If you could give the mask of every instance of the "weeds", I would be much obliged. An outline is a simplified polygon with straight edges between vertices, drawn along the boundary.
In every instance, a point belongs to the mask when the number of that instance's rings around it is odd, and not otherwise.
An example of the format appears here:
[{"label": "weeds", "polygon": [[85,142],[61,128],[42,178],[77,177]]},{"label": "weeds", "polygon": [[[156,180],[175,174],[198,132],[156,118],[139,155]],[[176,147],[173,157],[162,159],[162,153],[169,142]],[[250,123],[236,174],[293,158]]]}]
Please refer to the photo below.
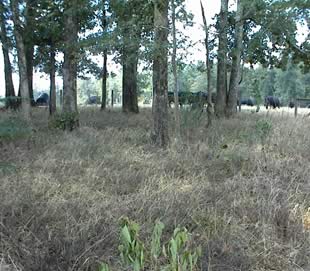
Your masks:
[{"label": "weeds", "polygon": [[[190,235],[185,227],[182,229],[178,227],[175,229],[173,235],[167,245],[161,245],[161,241],[164,224],[158,220],[156,223],[153,232],[150,247],[145,245],[138,236],[140,226],[135,222],[131,221],[127,218],[122,218],[120,237],[121,245],[119,246],[120,256],[126,269],[129,264],[130,270],[137,271],[144,270],[144,266],[150,264],[149,268],[155,271],[159,270],[164,271],[191,271],[196,270],[198,259],[201,255],[201,247],[191,250],[190,245]],[[101,266],[100,271],[106,271],[110,270],[108,265],[104,263]]]},{"label": "weeds", "polygon": [[22,119],[17,116],[19,115],[13,115],[0,120],[0,142],[3,141],[15,141],[20,139],[24,139],[30,137],[32,130],[29,124]]},{"label": "weeds", "polygon": [[[209,129],[205,128],[206,119],[204,112],[197,122],[195,112],[183,112],[182,141],[163,151],[156,150],[150,143],[151,112],[146,110],[137,115],[126,115],[118,111],[108,112],[82,111],[80,115],[80,128],[69,133],[47,128],[48,112],[35,108],[33,114],[34,140],[30,142],[17,140],[13,137],[0,146],[0,241],[0,261],[18,270],[125,271],[137,262],[142,270],[159,270],[187,265],[187,271],[195,263],[201,246],[201,253],[195,270],[222,271],[240,270],[245,271],[279,270],[283,271],[308,270],[310,255],[310,234],[308,224],[310,201],[309,195],[310,149],[310,124],[307,119],[271,114],[266,122],[265,116],[243,113],[229,120],[219,120]],[[123,217],[130,217],[130,223],[120,240],[119,220]],[[1,113],[0,122],[5,121],[15,115]],[[132,226],[132,220],[139,225],[138,229]],[[124,261],[119,257],[122,252]],[[100,265],[103,261],[109,265]]]}]

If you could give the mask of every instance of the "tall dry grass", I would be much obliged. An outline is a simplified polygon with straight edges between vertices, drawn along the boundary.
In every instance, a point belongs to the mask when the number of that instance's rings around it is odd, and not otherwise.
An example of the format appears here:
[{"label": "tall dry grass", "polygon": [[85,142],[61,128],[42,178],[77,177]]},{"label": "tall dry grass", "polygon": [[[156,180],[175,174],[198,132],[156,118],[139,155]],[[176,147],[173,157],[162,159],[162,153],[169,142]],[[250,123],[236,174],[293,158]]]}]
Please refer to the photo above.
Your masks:
[{"label": "tall dry grass", "polygon": [[[310,230],[307,221],[307,210],[310,206],[310,135],[310,120],[306,118],[295,119],[291,115],[242,113],[233,119],[216,121],[213,127],[206,129],[205,115],[198,112],[182,112],[182,142],[173,142],[167,150],[158,150],[150,143],[151,112],[147,110],[138,115],[126,115],[120,112],[99,112],[93,108],[81,111],[81,128],[71,133],[48,129],[47,112],[35,110],[31,136],[1,143],[0,155],[0,258],[9,270],[98,270],[101,261],[108,262],[116,270],[124,270],[118,259],[119,231],[119,219],[123,216],[129,217],[142,225],[141,237],[146,243],[156,219],[160,219],[166,224],[166,239],[177,225],[186,226],[192,233],[196,244],[203,246],[203,254],[200,262],[201,270],[215,271],[248,270],[258,271],[267,270],[309,270],[310,252]],[[173,124],[171,119],[171,133],[173,133]],[[0,115],[5,119],[11,115]]]}]

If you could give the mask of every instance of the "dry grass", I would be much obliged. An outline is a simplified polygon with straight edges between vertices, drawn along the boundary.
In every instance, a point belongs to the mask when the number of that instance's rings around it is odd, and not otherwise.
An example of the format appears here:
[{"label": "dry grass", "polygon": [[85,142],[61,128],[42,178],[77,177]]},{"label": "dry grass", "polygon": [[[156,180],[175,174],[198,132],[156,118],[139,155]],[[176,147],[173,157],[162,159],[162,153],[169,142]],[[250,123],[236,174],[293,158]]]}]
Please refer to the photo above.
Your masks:
[{"label": "dry grass", "polygon": [[[139,115],[125,115],[120,112],[99,112],[90,108],[81,112],[81,126],[79,130],[69,133],[47,129],[47,112],[34,111],[33,133],[26,138],[3,144],[0,148],[0,259],[14,270],[97,270],[101,261],[109,262],[117,270],[123,270],[118,260],[119,217],[128,216],[142,225],[141,238],[145,240],[150,234],[155,220],[159,218],[166,224],[168,233],[178,225],[185,226],[193,233],[197,244],[202,244],[203,256],[201,260],[201,270],[216,271],[251,270],[255,271],[272,270],[309,270],[310,250],[309,217],[310,197],[310,155],[309,119],[303,118],[294,119],[291,115],[278,114],[260,115],[244,113],[233,119],[219,121],[211,129],[206,129],[204,115],[199,119],[198,113],[184,112],[182,142],[174,143],[166,150],[157,150],[150,143],[150,130],[152,123],[150,111],[146,109]],[[257,121],[272,123],[271,132],[262,135]]]}]

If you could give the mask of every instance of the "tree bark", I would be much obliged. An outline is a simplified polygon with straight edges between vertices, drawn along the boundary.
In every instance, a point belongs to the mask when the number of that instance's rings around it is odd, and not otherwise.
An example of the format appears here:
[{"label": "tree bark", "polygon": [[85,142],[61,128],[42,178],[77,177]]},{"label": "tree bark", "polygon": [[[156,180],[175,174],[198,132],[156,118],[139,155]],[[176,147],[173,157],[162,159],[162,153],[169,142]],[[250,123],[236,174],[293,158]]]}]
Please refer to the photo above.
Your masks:
[{"label": "tree bark", "polygon": [[49,109],[50,115],[52,115],[56,113],[56,83],[55,79],[56,71],[55,49],[52,45],[50,48],[50,94],[49,105]]},{"label": "tree bark", "polygon": [[29,96],[30,102],[32,106],[36,103],[34,102],[33,85],[33,72],[34,58],[33,60],[34,54],[34,46],[28,43],[25,44],[26,51],[26,55],[27,71],[28,84],[29,92]]},{"label": "tree bark", "polygon": [[243,28],[244,22],[242,18],[243,16],[243,6],[240,0],[238,0],[237,3],[236,21],[235,28],[235,36],[234,47],[232,53],[232,66],[229,87],[229,91],[226,109],[226,117],[230,117],[236,114],[237,98],[240,78],[241,58],[242,53],[243,49],[243,36],[244,32]]},{"label": "tree bark", "polygon": [[130,34],[130,30],[124,32],[124,37],[123,60],[123,65],[122,88],[122,93],[123,97],[122,102],[123,110],[124,112],[139,113],[138,102],[137,72],[139,52],[139,45],[137,39],[133,38],[134,34]]},{"label": "tree bark", "polygon": [[[107,55],[108,51],[105,44],[105,48],[103,51],[103,63],[102,82],[102,95],[101,106],[101,110],[105,110],[106,109],[107,91]],[[106,1],[104,0],[103,3],[103,10],[102,25],[103,31],[106,35],[107,33],[107,26],[106,9],[105,5]]]},{"label": "tree bark", "polygon": [[63,77],[63,113],[70,117],[66,118],[65,129],[68,130],[72,130],[78,126],[78,120],[77,116],[78,112],[77,105],[77,66],[78,50],[77,46],[78,36],[78,25],[76,13],[78,7],[76,1],[69,0],[65,0],[65,17],[64,22],[65,27],[64,44],[64,54]]},{"label": "tree bark", "polygon": [[6,108],[10,108],[14,109],[16,106],[15,93],[12,76],[12,68],[9,56],[9,49],[7,33],[6,26],[6,20],[4,14],[4,5],[1,1],[0,4],[0,28],[1,26],[0,39],[2,44],[2,48],[4,61],[5,83]]},{"label": "tree bark", "polygon": [[181,134],[180,113],[179,109],[178,84],[177,64],[176,61],[177,48],[176,27],[176,11],[175,0],[172,0],[172,28],[173,44],[172,65],[174,80],[174,101],[175,107],[174,105],[175,125],[175,131],[176,139],[180,139]]},{"label": "tree bark", "polygon": [[28,80],[29,96],[31,104],[31,106],[35,104],[34,100],[33,89],[33,77],[34,55],[34,21],[35,13],[34,15],[35,5],[35,1],[31,0],[27,0],[26,3],[25,21],[26,23],[25,27],[25,31],[23,35],[23,39],[26,52],[27,74]]},{"label": "tree bark", "polygon": [[168,121],[168,103],[167,99],[168,83],[168,31],[169,33],[168,24],[168,0],[156,0],[154,4],[154,26],[155,30],[154,49],[153,72],[153,91],[154,95],[153,122],[153,133],[152,138],[155,144],[161,147],[165,147],[169,144]]},{"label": "tree bark", "polygon": [[111,106],[113,109],[114,105],[114,91],[112,88],[111,93]]},{"label": "tree bark", "polygon": [[107,91],[107,50],[104,50],[103,55],[103,67],[102,84],[102,95],[101,106],[101,110],[105,110],[106,109]]},{"label": "tree bark", "polygon": [[29,95],[28,76],[27,71],[26,52],[22,35],[23,31],[21,22],[19,16],[18,0],[11,0],[12,15],[14,24],[14,32],[16,43],[17,52],[18,58],[19,76],[20,84],[21,106],[22,115],[25,119],[30,120],[30,102]]},{"label": "tree bark", "polygon": [[207,111],[208,121],[207,125],[208,127],[212,125],[213,112],[212,108],[213,106],[212,102],[211,85],[211,67],[210,58],[209,39],[209,28],[207,24],[206,18],[203,5],[201,1],[200,1],[204,27],[205,29],[205,37],[206,57],[207,77],[207,91],[208,95],[207,98]]},{"label": "tree bark", "polygon": [[217,92],[215,108],[215,113],[217,117],[221,117],[225,116],[225,110],[227,98],[227,46],[228,42],[227,39],[228,17],[228,0],[221,0],[221,9],[219,21],[219,36],[218,55],[217,78]]}]

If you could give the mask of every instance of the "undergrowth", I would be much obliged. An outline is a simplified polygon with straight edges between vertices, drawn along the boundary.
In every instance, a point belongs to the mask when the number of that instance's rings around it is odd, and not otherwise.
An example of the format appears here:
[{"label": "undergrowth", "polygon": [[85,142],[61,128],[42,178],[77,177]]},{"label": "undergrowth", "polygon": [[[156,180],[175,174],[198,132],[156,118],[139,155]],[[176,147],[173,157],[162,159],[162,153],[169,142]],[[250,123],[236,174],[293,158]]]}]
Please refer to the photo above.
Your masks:
[{"label": "undergrowth", "polygon": [[[106,112],[90,109],[80,111],[80,127],[72,132],[63,132],[48,125],[48,112],[35,109],[30,134],[28,128],[18,124],[10,114],[0,116],[1,124],[13,120],[18,129],[6,131],[5,139],[0,148],[0,262],[12,270],[97,270],[104,267],[112,271],[133,270],[132,259],[140,257],[143,248],[144,262],[139,262],[141,270],[156,270],[161,267],[173,266],[170,241],[177,236],[176,228],[191,235],[189,250],[201,247],[201,255],[196,264],[197,270],[217,271],[308,270],[310,257],[309,214],[310,201],[309,190],[310,154],[309,119],[276,114],[261,115],[242,113],[231,119],[218,120],[207,130],[205,113],[198,117],[196,112],[182,112],[182,141],[172,143],[167,150],[158,150],[150,142],[151,112],[147,110],[137,115],[126,115],[118,111]],[[132,253],[121,240],[119,222],[122,217],[127,217],[139,225],[136,251]],[[154,239],[154,226],[160,220],[165,226],[163,230],[159,225],[156,231],[161,237],[160,245]],[[19,129],[24,129],[27,140],[20,140]],[[170,128],[173,132],[173,123],[171,118]]]}]

